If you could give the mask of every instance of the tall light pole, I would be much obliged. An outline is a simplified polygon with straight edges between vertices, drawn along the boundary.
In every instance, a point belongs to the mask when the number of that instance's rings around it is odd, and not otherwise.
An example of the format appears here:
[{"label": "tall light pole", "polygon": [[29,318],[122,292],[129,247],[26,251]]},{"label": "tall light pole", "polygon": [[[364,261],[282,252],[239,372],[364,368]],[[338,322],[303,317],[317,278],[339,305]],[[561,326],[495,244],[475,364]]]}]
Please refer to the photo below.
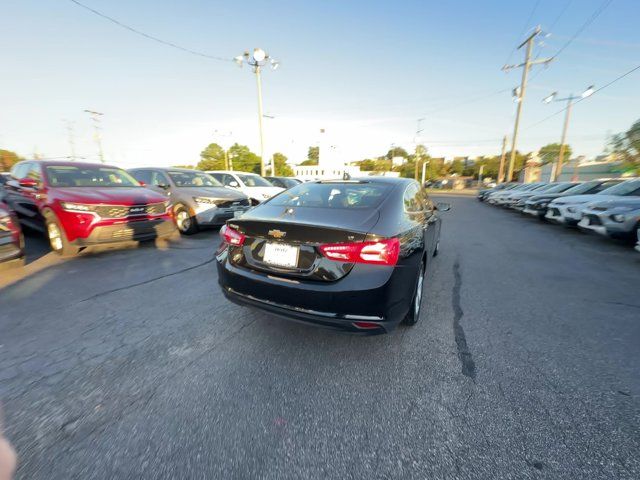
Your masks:
[{"label": "tall light pole", "polygon": [[519,49],[526,45],[525,60],[523,63],[516,65],[505,65],[501,70],[508,71],[515,68],[523,68],[521,83],[520,87],[514,89],[514,97],[518,104],[515,122],[507,177],[506,181],[511,181],[513,175],[515,160],[517,139],[521,115],[526,91],[528,75],[531,66],[538,64],[548,64],[553,58],[531,60],[534,40],[541,32],[539,25],[530,36],[517,47]]},{"label": "tall light pole", "polygon": [[497,183],[499,184],[503,182],[504,180],[504,172],[506,153],[507,137],[506,134],[503,138],[502,145],[501,157],[500,160],[498,178]]},{"label": "tall light pole", "polygon": [[[567,106],[565,109],[565,116],[561,140],[560,149],[555,169],[554,169],[552,181],[557,181],[562,171],[565,149],[566,151],[566,139],[573,103],[576,100],[589,97],[594,93],[594,86],[590,85],[580,96],[575,96],[572,94],[564,98],[557,98],[557,92],[554,92],[543,99],[543,103],[548,104],[554,101],[563,102],[567,102]],[[577,162],[574,171],[574,177],[577,177]]]},{"label": "tall light pole", "polygon": [[423,132],[422,123],[424,120],[424,118],[417,119],[417,124],[416,135],[414,140],[416,144],[415,151],[415,161],[414,178],[417,182],[419,171],[419,163],[421,160],[421,152],[419,140],[422,132]]},{"label": "tall light pole", "polygon": [[74,138],[73,124],[72,122],[68,120],[64,120],[67,129],[68,135],[68,140],[70,149],[71,157],[70,157],[72,161],[75,161],[76,159],[75,143]]},{"label": "tall light pole", "polygon": [[[230,147],[225,146],[227,145],[222,145],[222,146],[224,153],[225,170],[230,171],[228,170],[233,170],[233,167],[228,154],[228,150]],[[222,132],[216,129],[215,131],[214,129],[214,136],[225,137],[231,137],[234,133],[230,131],[228,132]]]},{"label": "tall light pole", "polygon": [[100,118],[104,114],[99,112],[86,109],[87,110],[83,110],[90,115],[94,125],[94,139],[96,142],[98,149],[99,158],[101,163],[104,163],[104,157],[101,139]]},{"label": "tall light pole", "polygon": [[240,67],[245,63],[251,66],[256,76],[257,91],[258,97],[258,115],[259,123],[260,145],[261,167],[261,175],[265,176],[264,144],[263,123],[262,124],[263,114],[262,89],[261,82],[261,70],[263,66],[268,65],[274,70],[279,67],[279,63],[260,48],[255,48],[251,55],[247,50],[241,55],[235,57],[234,60]]}]

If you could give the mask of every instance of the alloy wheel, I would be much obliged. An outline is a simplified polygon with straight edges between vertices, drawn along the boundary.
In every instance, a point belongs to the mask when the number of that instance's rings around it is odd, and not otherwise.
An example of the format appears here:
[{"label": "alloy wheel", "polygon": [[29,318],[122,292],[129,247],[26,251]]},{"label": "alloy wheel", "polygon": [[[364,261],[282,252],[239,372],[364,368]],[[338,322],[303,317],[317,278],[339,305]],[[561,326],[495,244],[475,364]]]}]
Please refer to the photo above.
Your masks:
[{"label": "alloy wheel", "polygon": [[414,315],[417,321],[419,315],[421,306],[421,302],[423,290],[424,274],[424,266],[421,266],[415,297],[414,304]]},{"label": "alloy wheel", "polygon": [[63,246],[62,240],[62,236],[61,232],[59,228],[55,222],[49,222],[47,226],[47,230],[50,244],[51,248],[55,251],[61,250]]},{"label": "alloy wheel", "polygon": [[176,222],[179,229],[184,232],[190,229],[191,223],[191,219],[189,213],[185,210],[180,210],[176,216]]}]

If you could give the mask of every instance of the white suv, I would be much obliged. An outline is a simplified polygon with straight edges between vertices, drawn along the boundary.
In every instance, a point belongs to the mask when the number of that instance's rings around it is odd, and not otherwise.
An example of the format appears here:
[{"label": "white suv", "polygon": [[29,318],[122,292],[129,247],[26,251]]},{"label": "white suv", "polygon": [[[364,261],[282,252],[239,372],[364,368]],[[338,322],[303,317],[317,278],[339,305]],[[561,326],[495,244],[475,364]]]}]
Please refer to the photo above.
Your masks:
[{"label": "white suv", "polygon": [[276,187],[264,178],[256,174],[244,172],[230,171],[206,171],[226,187],[240,191],[249,197],[253,206],[276,195],[285,189]]}]

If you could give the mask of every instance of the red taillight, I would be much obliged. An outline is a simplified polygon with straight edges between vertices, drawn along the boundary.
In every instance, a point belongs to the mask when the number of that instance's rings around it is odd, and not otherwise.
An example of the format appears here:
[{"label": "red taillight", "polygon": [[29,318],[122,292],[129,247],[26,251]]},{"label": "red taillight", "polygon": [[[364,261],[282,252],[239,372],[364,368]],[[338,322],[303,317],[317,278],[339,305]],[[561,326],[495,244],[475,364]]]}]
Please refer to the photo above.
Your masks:
[{"label": "red taillight", "polygon": [[223,225],[220,230],[220,233],[222,237],[224,242],[230,245],[236,246],[240,246],[243,244],[246,237],[242,234],[236,230],[232,228],[227,225]]},{"label": "red taillight", "polygon": [[381,240],[355,243],[328,244],[319,246],[319,249],[324,256],[331,260],[349,263],[363,263],[393,266],[397,263],[400,247],[399,240],[395,238]]},{"label": "red taillight", "polygon": [[363,322],[359,321],[357,322],[353,322],[354,326],[360,329],[376,329],[380,328],[380,325],[376,323],[370,322]]}]

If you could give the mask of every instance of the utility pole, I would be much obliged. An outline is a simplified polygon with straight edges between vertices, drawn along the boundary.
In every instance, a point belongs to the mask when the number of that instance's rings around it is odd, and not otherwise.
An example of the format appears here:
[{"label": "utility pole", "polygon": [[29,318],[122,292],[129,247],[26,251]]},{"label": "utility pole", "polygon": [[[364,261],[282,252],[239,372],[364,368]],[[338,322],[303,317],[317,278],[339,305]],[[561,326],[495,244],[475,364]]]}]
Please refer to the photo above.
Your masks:
[{"label": "utility pole", "polygon": [[104,163],[104,157],[101,139],[100,117],[105,114],[95,111],[89,110],[84,110],[84,112],[89,113],[93,122],[94,126],[94,139],[96,142],[98,149],[99,158],[101,163]]},{"label": "utility pole", "polygon": [[482,183],[483,173],[485,165],[481,165],[479,171],[478,185],[479,187]]},{"label": "utility pole", "polygon": [[64,120],[67,129],[68,135],[68,139],[70,150],[71,156],[71,160],[74,161],[76,160],[75,144],[74,139],[73,125],[71,121],[67,120]]},{"label": "utility pole", "polygon": [[518,103],[511,148],[508,171],[506,181],[511,181],[513,176],[516,152],[517,138],[522,111],[526,90],[528,75],[530,69],[532,65],[541,64],[548,64],[553,58],[540,59],[536,60],[531,60],[534,41],[537,35],[541,33],[539,25],[530,36],[517,47],[519,49],[526,45],[525,59],[524,63],[516,65],[505,65],[501,70],[508,71],[515,68],[523,68],[520,90],[516,89],[517,95],[516,99]]},{"label": "utility pole", "polygon": [[417,121],[417,125],[415,141],[416,142],[415,157],[414,179],[417,181],[419,177],[418,178],[419,172],[419,164],[421,160],[421,149],[419,148],[420,144],[418,140],[419,140],[420,135],[423,131],[421,124],[424,118],[419,118]]},{"label": "utility pole", "polygon": [[507,136],[506,135],[503,137],[502,146],[501,157],[499,166],[499,170],[497,182],[499,184],[503,182],[504,180],[504,172],[506,153]]},{"label": "utility pole", "polygon": [[[581,95],[577,96],[571,94],[565,98],[557,98],[557,92],[555,92],[543,99],[543,103],[548,104],[554,101],[567,102],[567,106],[565,109],[565,116],[557,164],[552,174],[551,181],[557,181],[562,171],[564,156],[566,149],[566,140],[570,118],[574,101],[579,99],[581,100],[589,97],[595,93],[594,85],[590,85]],[[574,172],[574,178],[577,174],[577,162],[576,164],[576,169]]]}]

